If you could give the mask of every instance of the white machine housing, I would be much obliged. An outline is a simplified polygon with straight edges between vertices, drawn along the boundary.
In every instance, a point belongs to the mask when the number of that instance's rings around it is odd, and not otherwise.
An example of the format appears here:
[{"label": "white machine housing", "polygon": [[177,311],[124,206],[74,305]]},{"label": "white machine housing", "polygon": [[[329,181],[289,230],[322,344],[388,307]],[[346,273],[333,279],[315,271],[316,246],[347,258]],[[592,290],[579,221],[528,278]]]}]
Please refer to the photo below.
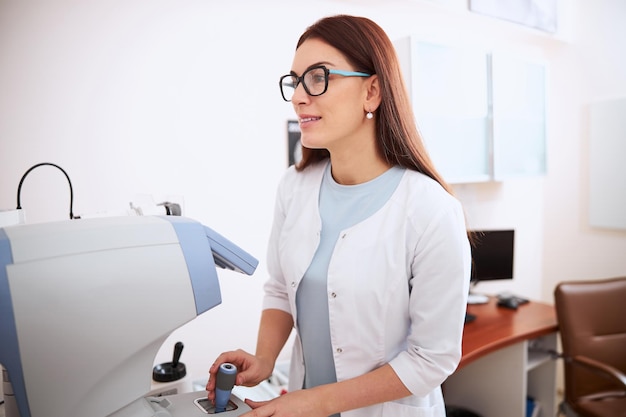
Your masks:
[{"label": "white machine housing", "polygon": [[251,275],[258,264],[257,260],[208,227],[187,218],[174,216],[131,216],[74,220],[0,228],[0,362],[8,372],[20,417],[105,417],[127,407],[150,392],[153,362],[158,350],[171,332],[221,302],[216,265]]}]

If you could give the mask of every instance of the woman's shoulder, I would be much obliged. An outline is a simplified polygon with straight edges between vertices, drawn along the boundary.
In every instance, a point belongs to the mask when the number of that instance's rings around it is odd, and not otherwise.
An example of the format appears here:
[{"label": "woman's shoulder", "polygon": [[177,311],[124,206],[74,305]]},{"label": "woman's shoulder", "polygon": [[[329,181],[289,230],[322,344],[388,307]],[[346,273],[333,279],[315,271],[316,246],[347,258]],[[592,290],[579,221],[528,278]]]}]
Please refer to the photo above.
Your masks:
[{"label": "woman's shoulder", "polygon": [[442,195],[450,195],[446,189],[440,184],[435,180],[427,175],[418,171],[411,169],[406,169],[404,177],[405,181],[404,180],[405,185],[414,189],[417,188],[421,190],[439,194]]},{"label": "woman's shoulder", "polygon": [[406,171],[398,189],[396,196],[422,207],[431,206],[442,208],[442,206],[459,206],[460,203],[455,196],[451,194],[439,183],[430,177],[420,172],[406,168]]}]

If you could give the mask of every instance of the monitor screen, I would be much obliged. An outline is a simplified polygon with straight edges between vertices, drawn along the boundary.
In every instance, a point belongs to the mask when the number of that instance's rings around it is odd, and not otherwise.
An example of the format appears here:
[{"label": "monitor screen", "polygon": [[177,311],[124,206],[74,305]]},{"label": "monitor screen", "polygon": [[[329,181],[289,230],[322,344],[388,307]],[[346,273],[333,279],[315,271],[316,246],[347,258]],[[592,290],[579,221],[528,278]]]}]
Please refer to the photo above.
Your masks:
[{"label": "monitor screen", "polygon": [[475,242],[472,248],[472,268],[471,281],[476,283],[480,281],[509,279],[513,279],[514,247],[514,230],[473,230]]}]

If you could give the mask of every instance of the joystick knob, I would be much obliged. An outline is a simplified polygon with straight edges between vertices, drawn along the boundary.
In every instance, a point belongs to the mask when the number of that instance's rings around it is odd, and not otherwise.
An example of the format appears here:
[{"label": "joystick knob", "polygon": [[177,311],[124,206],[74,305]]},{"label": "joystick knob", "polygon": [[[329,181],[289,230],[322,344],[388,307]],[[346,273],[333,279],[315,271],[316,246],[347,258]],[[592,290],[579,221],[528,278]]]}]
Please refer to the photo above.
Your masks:
[{"label": "joystick knob", "polygon": [[186,376],[186,368],[184,363],[180,362],[180,358],[184,347],[183,343],[179,341],[175,344],[172,362],[168,362],[157,365],[153,369],[153,380],[159,382],[171,382],[179,380]]}]

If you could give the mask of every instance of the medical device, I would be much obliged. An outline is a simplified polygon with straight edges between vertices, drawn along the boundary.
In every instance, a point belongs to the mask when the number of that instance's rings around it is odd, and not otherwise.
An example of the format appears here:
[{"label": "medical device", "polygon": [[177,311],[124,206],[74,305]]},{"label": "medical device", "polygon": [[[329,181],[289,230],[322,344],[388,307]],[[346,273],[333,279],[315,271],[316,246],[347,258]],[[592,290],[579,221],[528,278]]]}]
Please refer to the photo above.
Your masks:
[{"label": "medical device", "polygon": [[[9,392],[5,389],[5,414],[9,417],[12,407],[19,417],[133,417],[206,416],[211,410],[196,403],[207,392],[196,392],[149,398],[154,357],[172,331],[222,302],[216,266],[251,275],[255,270],[259,261],[210,228],[188,218],[176,216],[121,216],[0,227],[0,363],[6,370],[5,379],[10,381]],[[220,414],[224,417],[237,416],[250,409],[234,395],[231,399],[235,409]]]}]

